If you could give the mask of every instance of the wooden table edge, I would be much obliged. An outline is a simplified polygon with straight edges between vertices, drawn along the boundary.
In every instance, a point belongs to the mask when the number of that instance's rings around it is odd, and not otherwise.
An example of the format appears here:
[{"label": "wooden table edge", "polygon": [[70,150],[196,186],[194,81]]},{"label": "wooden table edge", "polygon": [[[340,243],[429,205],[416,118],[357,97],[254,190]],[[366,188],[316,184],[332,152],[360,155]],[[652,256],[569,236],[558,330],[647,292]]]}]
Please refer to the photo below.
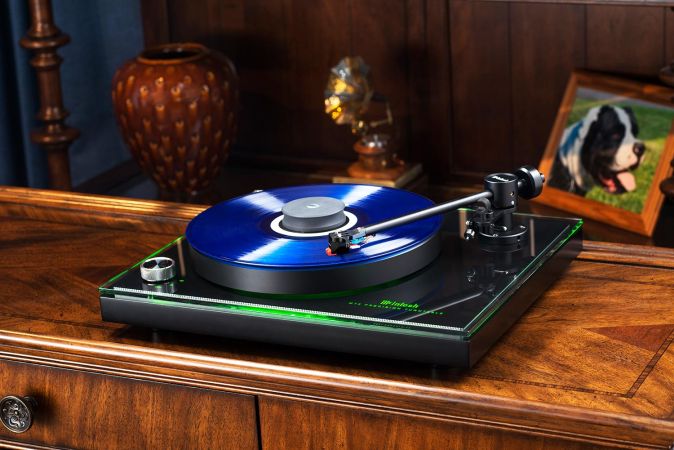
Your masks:
[{"label": "wooden table edge", "polygon": [[[674,443],[674,422],[662,419],[521,400],[432,387],[274,365],[202,356],[99,341],[78,341],[0,330],[0,357],[9,360],[58,366],[72,369],[113,374],[128,366],[130,376],[141,379],[199,385],[208,388],[317,401],[327,401],[402,413],[412,413],[432,418],[519,429],[534,419],[546,433],[572,439],[579,436],[614,444],[634,445],[629,436],[640,436],[639,445],[661,445],[663,436]],[[0,186],[0,215],[66,223],[115,228],[141,228],[147,232],[180,234],[190,219],[203,210],[205,206],[43,190]],[[586,241],[579,259],[598,263],[605,262],[669,268],[674,268],[674,250],[650,247]],[[419,403],[411,400],[424,398],[424,408],[419,408]],[[177,377],[181,371],[193,376]]]},{"label": "wooden table edge", "polygon": [[71,223],[92,226],[103,226],[111,228],[140,230],[144,232],[182,234],[187,223],[195,216],[208,207],[204,205],[193,205],[151,200],[143,200],[101,195],[87,194],[18,187],[0,186],[0,216],[19,217],[63,223]]},{"label": "wooden table edge", "polygon": [[[674,421],[627,414],[623,414],[474,393],[448,388],[436,388],[416,384],[292,367],[149,348],[141,346],[95,341],[67,339],[4,330],[0,330],[0,359],[37,364],[102,374],[254,395],[260,395],[315,402],[324,402],[388,413],[410,414],[419,417],[531,432],[570,439],[582,438],[605,443],[630,445],[639,444],[661,445],[662,440],[652,441],[654,435],[674,441]],[[629,439],[636,434],[643,439],[637,443]],[[536,429],[529,427],[533,419],[537,425]],[[629,435],[624,433],[626,427],[630,429]],[[420,398],[424,407],[420,408]]]},{"label": "wooden table edge", "polygon": [[[71,223],[125,229],[141,229],[146,232],[172,233],[178,235],[183,233],[185,227],[192,218],[207,208],[207,205],[192,205],[150,200],[131,199],[119,197],[6,186],[0,186],[0,214],[12,217],[21,217],[63,223]],[[577,259],[600,262],[623,263],[635,265],[674,268],[674,249],[594,241],[584,241],[583,250]]]}]

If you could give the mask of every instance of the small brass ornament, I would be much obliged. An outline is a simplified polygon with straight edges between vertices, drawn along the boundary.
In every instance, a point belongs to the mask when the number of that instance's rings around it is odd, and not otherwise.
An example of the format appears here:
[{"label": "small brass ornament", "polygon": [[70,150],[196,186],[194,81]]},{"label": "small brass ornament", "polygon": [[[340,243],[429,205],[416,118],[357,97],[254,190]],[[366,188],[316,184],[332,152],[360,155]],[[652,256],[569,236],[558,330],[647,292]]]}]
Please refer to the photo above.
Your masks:
[{"label": "small brass ornament", "polygon": [[[350,125],[352,133],[360,138],[354,145],[354,149],[358,155],[358,160],[349,166],[348,173],[350,177],[371,180],[397,180],[406,170],[405,162],[397,158],[391,134],[378,131],[385,127],[390,129],[393,124],[393,118],[389,102],[386,98],[374,91],[370,76],[370,70],[361,57],[344,57],[338,64],[331,69],[324,95],[325,111],[337,125]],[[383,104],[385,111],[382,117],[373,119],[369,117],[373,103]]]}]

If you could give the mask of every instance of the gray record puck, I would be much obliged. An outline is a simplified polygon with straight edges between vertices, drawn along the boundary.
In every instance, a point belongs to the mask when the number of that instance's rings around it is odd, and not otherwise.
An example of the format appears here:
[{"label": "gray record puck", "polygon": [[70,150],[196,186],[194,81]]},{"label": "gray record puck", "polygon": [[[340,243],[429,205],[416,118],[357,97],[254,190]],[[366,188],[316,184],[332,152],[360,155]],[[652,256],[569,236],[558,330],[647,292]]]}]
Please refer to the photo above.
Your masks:
[{"label": "gray record puck", "polygon": [[291,201],[285,204],[282,209],[283,218],[280,225],[285,229],[296,232],[311,233],[336,229],[343,225],[347,220],[346,216],[344,212],[345,204],[341,201],[337,199],[329,197],[307,197]]}]

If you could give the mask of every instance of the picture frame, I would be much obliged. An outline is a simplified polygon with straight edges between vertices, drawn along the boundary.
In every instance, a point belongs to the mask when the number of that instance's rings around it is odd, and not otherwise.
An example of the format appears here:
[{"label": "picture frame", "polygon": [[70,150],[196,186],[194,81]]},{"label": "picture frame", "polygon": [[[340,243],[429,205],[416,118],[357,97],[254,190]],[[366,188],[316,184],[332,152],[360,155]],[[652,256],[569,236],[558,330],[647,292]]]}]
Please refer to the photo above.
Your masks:
[{"label": "picture frame", "polygon": [[539,169],[546,177],[546,186],[535,202],[576,214],[582,218],[591,219],[646,236],[652,236],[665,195],[659,189],[660,182],[672,174],[670,163],[674,157],[674,89],[658,85],[653,85],[585,71],[574,71],[571,75],[555,120]]}]

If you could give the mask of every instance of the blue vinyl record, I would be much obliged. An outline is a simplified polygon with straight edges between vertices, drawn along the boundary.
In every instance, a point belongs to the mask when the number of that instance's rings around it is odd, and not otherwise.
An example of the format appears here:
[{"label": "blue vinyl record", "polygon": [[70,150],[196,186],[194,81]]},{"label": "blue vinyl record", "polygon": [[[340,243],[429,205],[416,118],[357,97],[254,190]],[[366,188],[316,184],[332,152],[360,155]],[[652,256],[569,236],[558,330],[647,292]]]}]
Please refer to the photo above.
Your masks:
[{"label": "blue vinyl record", "polygon": [[392,188],[366,185],[336,184],[325,184],[282,188],[256,192],[217,204],[201,213],[190,222],[186,232],[186,238],[193,250],[208,258],[224,264],[241,266],[253,269],[282,270],[301,270],[363,264],[393,257],[414,249],[435,236],[440,228],[442,218],[438,216],[403,225],[380,232],[359,248],[340,255],[330,255],[326,253],[328,232],[308,234],[294,233],[278,229],[283,206],[290,201],[307,197],[332,197],[340,200],[346,205],[345,212],[350,220],[341,229],[370,225],[435,205],[431,200],[411,192]]}]

